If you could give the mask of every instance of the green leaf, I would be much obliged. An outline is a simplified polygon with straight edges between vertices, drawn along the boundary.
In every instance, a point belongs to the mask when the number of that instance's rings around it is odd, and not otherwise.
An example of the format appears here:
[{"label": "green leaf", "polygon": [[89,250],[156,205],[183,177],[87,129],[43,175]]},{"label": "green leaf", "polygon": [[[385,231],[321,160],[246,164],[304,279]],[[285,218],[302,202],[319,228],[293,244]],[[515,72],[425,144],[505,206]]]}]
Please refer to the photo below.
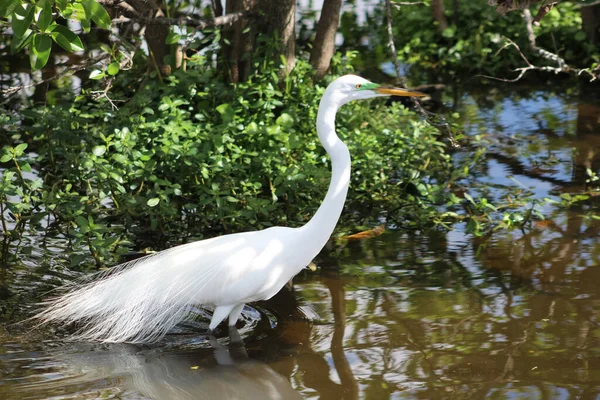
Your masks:
[{"label": "green leaf", "polygon": [[77,226],[81,228],[88,228],[89,224],[87,219],[81,215],[78,215],[76,219]]},{"label": "green leaf", "polygon": [[152,198],[147,201],[147,205],[150,207],[154,207],[159,204],[160,200],[159,198]]},{"label": "green leaf", "polygon": [[55,3],[58,7],[61,12],[63,12],[67,9],[68,1],[69,0],[55,0]]},{"label": "green leaf", "polygon": [[0,163],[4,163],[9,161],[12,160],[12,156],[10,154],[6,154],[1,157],[0,158]]},{"label": "green leaf", "polygon": [[30,43],[33,38],[32,31],[28,29],[22,37],[13,37],[11,41],[11,54],[15,54],[17,53],[30,44]]},{"label": "green leaf", "polygon": [[79,51],[83,51],[84,47],[82,42],[80,38],[73,32],[68,28],[62,25],[57,24],[53,24],[50,28],[52,39],[60,46],[67,51],[72,52]]},{"label": "green leaf", "polygon": [[22,37],[30,26],[34,16],[35,7],[30,4],[26,10],[22,4],[16,7],[12,15],[11,24],[14,36],[17,37]]},{"label": "green leaf", "polygon": [[83,0],[82,4],[86,12],[87,17],[89,18],[94,22],[100,27],[104,29],[110,29],[111,21],[110,17],[102,5],[101,5],[95,0]]},{"label": "green leaf", "polygon": [[95,146],[92,151],[95,156],[100,157],[105,154],[107,149],[106,146],[102,145],[97,145],[99,146]]},{"label": "green leaf", "polygon": [[456,28],[453,26],[451,26],[447,28],[442,32],[442,36],[446,38],[452,38],[454,37],[456,32]]},{"label": "green leaf", "polygon": [[21,164],[20,163],[20,167],[23,172],[32,172],[32,169],[29,163],[25,162],[27,163]]},{"label": "green leaf", "polygon": [[30,64],[33,70],[39,69],[45,66],[49,58],[51,50],[52,43],[52,39],[48,36],[39,34],[33,34],[32,46],[30,46]]},{"label": "green leaf", "polygon": [[100,48],[105,52],[112,55],[113,53],[113,49],[109,46],[105,44],[100,44]]},{"label": "green leaf", "polygon": [[240,201],[236,198],[231,196],[227,196],[226,199],[229,202],[236,203]]},{"label": "green leaf", "polygon": [[28,144],[26,143],[22,143],[18,145],[17,145],[14,150],[16,156],[21,156],[26,148],[28,147]]},{"label": "green leaf", "polygon": [[0,4],[0,17],[8,17],[15,9],[20,2],[20,0],[3,0]]},{"label": "green leaf", "polygon": [[37,15],[36,16],[37,25],[41,32],[45,32],[48,28],[53,19],[52,16],[52,6],[48,0],[39,0],[36,6]]},{"label": "green leaf", "polygon": [[476,204],[473,198],[470,194],[466,193],[464,193],[464,198],[466,199],[474,205],[476,205]]},{"label": "green leaf", "polygon": [[107,71],[109,75],[113,76],[117,74],[118,73],[120,69],[120,65],[119,62],[115,61],[108,65]]},{"label": "green leaf", "polygon": [[258,132],[258,125],[254,122],[250,122],[246,128],[246,132],[249,133],[254,133]]},{"label": "green leaf", "polygon": [[75,3],[70,3],[70,7],[67,9],[72,10],[71,18],[75,19],[80,22],[82,29],[87,33],[89,32],[91,27],[90,24],[90,17],[88,14],[88,9],[84,8],[83,4],[78,2],[73,2]]},{"label": "green leaf", "polygon": [[170,31],[167,36],[165,42],[170,45],[171,44],[177,43],[180,40],[181,36],[181,35],[174,32]]},{"label": "green leaf", "polygon": [[287,128],[288,128],[292,127],[294,123],[294,119],[288,114],[287,113],[283,113],[280,117],[278,117],[276,121],[277,125]]},{"label": "green leaf", "polygon": [[95,70],[91,72],[89,78],[94,80],[98,80],[104,77],[105,75],[103,71],[99,70]]},{"label": "green leaf", "polygon": [[227,103],[223,103],[225,104],[218,105],[216,109],[221,115],[224,122],[229,122],[234,119],[233,118],[235,114],[235,111],[231,105]]},{"label": "green leaf", "polygon": [[80,23],[85,33],[89,33],[91,30],[91,25],[89,20],[83,19],[85,20],[81,20]]}]

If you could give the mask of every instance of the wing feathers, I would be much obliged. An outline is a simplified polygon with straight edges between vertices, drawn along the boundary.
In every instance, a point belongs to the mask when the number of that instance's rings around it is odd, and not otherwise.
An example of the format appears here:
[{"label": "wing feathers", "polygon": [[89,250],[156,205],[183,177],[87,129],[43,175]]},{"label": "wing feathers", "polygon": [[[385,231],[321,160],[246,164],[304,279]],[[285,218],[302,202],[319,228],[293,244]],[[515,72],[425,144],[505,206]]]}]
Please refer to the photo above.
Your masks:
[{"label": "wing feathers", "polygon": [[108,342],[152,342],[159,339],[178,323],[188,316],[191,304],[202,304],[211,305],[210,298],[201,295],[202,290],[215,284],[214,279],[220,275],[221,264],[216,256],[205,254],[199,241],[188,245],[184,245],[132,261],[94,275],[90,278],[65,286],[66,292],[44,303],[45,308],[34,317],[43,323],[52,322],[79,323],[79,328],[74,338],[80,340],[98,340]]}]

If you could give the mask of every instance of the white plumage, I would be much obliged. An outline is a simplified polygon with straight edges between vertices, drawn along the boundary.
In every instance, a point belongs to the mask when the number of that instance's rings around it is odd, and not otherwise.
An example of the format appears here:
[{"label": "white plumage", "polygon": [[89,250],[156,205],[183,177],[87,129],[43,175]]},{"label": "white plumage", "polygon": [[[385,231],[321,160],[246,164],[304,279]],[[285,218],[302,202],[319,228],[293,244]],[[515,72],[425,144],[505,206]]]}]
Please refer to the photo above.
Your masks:
[{"label": "white plumage", "polygon": [[232,234],[183,245],[118,266],[83,283],[71,285],[64,294],[48,301],[45,309],[35,316],[43,322],[77,323],[79,328],[74,338],[81,340],[99,340],[107,342],[151,342],[159,339],[178,323],[187,318],[191,305],[202,305],[216,307],[209,328],[213,331],[220,322],[229,316],[229,325],[235,325],[245,303],[267,299],[273,296],[294,276],[309,264],[327,242],[340,216],[347,193],[350,176],[350,157],[347,147],[335,134],[335,115],[340,106],[351,100],[389,95],[420,96],[418,92],[379,86],[357,76],[347,75],[334,81],[327,89],[321,101],[317,118],[317,129],[320,140],[330,156],[332,164],[332,179],[324,201],[313,218],[301,228],[274,227],[260,231]]}]

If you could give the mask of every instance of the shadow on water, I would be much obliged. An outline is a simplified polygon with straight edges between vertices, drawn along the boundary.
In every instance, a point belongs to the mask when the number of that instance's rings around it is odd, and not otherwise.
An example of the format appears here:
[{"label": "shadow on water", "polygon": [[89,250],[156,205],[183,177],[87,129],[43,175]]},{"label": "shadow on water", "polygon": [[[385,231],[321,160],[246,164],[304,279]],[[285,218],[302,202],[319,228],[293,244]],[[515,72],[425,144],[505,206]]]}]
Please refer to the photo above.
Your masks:
[{"label": "shadow on water", "polygon": [[[592,198],[568,209],[550,204],[544,207],[548,220],[535,222],[530,229],[498,232],[476,239],[458,230],[421,232],[387,231],[377,238],[334,245],[321,255],[318,272],[303,271],[294,281],[294,288],[287,288],[269,301],[245,309],[245,325],[240,327],[241,338],[222,331],[219,340],[203,337],[204,323],[189,327],[186,335],[171,335],[158,346],[79,344],[57,342],[53,333],[25,332],[11,326],[0,338],[0,398],[145,398],[168,399],[199,398],[319,398],[323,399],[448,398],[598,398],[600,394],[600,223],[588,213],[596,200]],[[500,201],[514,194],[517,185],[541,198],[591,190],[587,170],[596,171],[600,168],[598,104],[544,91],[531,91],[529,96],[491,91],[454,96],[465,134],[485,136],[491,151],[474,179],[464,185],[475,192]],[[37,254],[22,257],[23,268],[12,268],[3,279],[3,302],[36,288],[31,279],[50,281],[52,275],[33,275]],[[22,312],[32,306],[23,303]]]}]

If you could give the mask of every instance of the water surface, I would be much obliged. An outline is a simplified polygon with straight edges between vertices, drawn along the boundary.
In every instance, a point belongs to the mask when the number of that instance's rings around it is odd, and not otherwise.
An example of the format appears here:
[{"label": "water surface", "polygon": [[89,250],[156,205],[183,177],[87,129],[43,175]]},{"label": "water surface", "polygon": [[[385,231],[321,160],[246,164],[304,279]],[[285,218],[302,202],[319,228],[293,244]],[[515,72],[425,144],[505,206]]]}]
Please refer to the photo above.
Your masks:
[{"label": "water surface", "polygon": [[[187,324],[158,344],[149,346],[64,342],[61,326],[54,332],[34,330],[27,324],[8,325],[0,335],[0,399],[78,398],[163,399],[283,399],[306,398],[332,399],[443,398],[600,398],[600,266],[599,222],[589,216],[590,201],[568,209],[546,204],[546,219],[523,231],[499,232],[478,239],[464,234],[459,225],[453,232],[389,230],[368,240],[334,242],[319,256],[317,271],[305,270],[295,278],[293,288],[288,287],[270,301],[247,306],[238,332],[222,328],[215,337],[205,336],[206,318]],[[590,190],[585,169],[599,170],[599,108],[587,99],[535,90],[525,95],[505,94],[497,91],[456,95],[454,106],[461,114],[465,134],[485,136],[490,150],[476,178],[468,184],[474,195],[484,191],[489,197],[501,199],[519,185],[541,198]],[[37,259],[49,256],[41,246],[2,275],[2,300],[16,299],[51,279],[52,275],[34,275]],[[34,306],[23,303],[17,309],[26,312]],[[456,157],[469,157],[466,151]]]}]

